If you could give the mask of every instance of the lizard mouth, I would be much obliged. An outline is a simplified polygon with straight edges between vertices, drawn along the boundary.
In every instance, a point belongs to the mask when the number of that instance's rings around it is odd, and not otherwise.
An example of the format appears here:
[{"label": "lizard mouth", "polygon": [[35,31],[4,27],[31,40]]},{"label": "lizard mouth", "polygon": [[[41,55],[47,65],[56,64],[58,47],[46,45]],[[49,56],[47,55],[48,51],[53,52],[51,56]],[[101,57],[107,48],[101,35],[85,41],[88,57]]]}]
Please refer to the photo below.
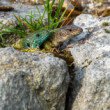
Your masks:
[{"label": "lizard mouth", "polygon": [[82,33],[83,31],[83,29],[78,27],[77,29],[77,27],[73,28],[70,27],[69,29],[69,27],[61,32],[64,37],[67,36],[66,38],[68,38],[69,36],[69,38],[73,36],[73,37],[78,35]]},{"label": "lizard mouth", "polygon": [[83,31],[83,29],[75,25],[70,25],[66,26],[63,26],[61,29],[63,30],[59,32],[63,34],[61,35],[68,36],[76,36],[82,33]]},{"label": "lizard mouth", "polygon": [[78,35],[82,33],[83,31],[83,29],[81,28],[77,28],[73,30],[77,33],[75,34]]},{"label": "lizard mouth", "polygon": [[74,31],[77,32],[82,33],[83,29],[79,27],[75,27],[71,28],[73,27],[68,27],[66,30],[70,32]]}]

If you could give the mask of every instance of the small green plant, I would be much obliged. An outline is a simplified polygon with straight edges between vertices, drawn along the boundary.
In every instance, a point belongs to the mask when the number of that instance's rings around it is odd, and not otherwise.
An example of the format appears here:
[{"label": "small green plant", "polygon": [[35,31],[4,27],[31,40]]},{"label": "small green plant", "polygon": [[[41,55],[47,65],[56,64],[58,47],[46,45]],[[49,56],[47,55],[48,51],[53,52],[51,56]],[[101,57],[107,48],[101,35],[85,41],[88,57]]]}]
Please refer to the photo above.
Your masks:
[{"label": "small green plant", "polygon": [[[65,13],[67,9],[68,8],[66,8],[61,16],[60,15],[61,10],[64,2],[64,0],[59,0],[58,7],[57,11],[56,12],[54,17],[52,17],[52,9],[55,2],[55,0],[53,0],[51,4],[49,4],[50,2],[50,0],[47,0],[46,3],[46,5],[43,0],[41,0],[45,9],[42,15],[41,14],[41,13],[37,5],[37,2],[36,4],[36,8],[39,14],[37,19],[35,15],[35,12],[31,12],[31,14],[29,15],[24,16],[26,17],[19,16],[19,17],[14,14],[14,16],[16,19],[19,25],[20,29],[16,29],[8,26],[1,23],[0,24],[2,24],[5,30],[1,31],[0,33],[0,37],[2,41],[3,42],[4,42],[3,35],[3,34],[12,33],[18,34],[22,37],[25,37],[28,33],[28,32],[26,31],[28,27],[29,32],[30,33],[36,31],[40,30],[49,29],[47,30],[53,29],[53,31],[56,30],[60,22],[64,20],[63,18]],[[44,17],[47,12],[48,17],[47,18],[47,25],[44,25]]]},{"label": "small green plant", "polygon": [[99,2],[103,2],[103,0],[98,0]]},{"label": "small green plant", "polygon": [[[52,15],[52,10],[55,0],[53,0],[51,4],[49,4],[50,3],[50,0],[47,0],[47,5],[46,6],[43,0],[41,0],[48,14],[48,25],[49,27],[48,27],[49,29],[52,28],[50,27],[50,23],[53,24],[54,22],[56,22],[56,24],[54,25],[54,28],[57,28],[57,26],[58,26],[59,22],[61,22],[64,15],[65,14],[66,10],[64,12],[60,18],[60,13],[64,2],[64,0],[59,0],[59,2],[58,2],[58,8],[55,14],[54,18],[52,18],[51,14]],[[58,21],[60,21],[58,22]],[[51,21],[51,22],[50,22]],[[57,23],[58,22],[58,23]]]},{"label": "small green plant", "polygon": [[110,30],[106,29],[104,29],[106,33],[110,33]]},{"label": "small green plant", "polygon": [[5,29],[0,32],[0,37],[3,43],[4,41],[3,35],[9,33],[14,33],[18,34],[22,37],[25,37],[26,33],[26,31],[24,30],[16,29],[3,24],[3,23],[0,22],[0,23],[4,28]]},{"label": "small green plant", "polygon": [[109,26],[110,24],[107,22],[103,22],[102,25],[105,26]]}]

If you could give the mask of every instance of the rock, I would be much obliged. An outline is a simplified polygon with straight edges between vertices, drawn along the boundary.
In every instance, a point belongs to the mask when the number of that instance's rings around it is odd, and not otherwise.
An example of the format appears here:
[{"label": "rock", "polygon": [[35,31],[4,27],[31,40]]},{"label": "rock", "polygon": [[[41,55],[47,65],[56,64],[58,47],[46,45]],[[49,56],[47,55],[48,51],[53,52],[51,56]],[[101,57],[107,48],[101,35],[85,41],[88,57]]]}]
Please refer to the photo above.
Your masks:
[{"label": "rock", "polygon": [[[110,24],[108,26],[104,26],[101,24],[105,23],[103,22],[110,23],[110,17],[110,16],[109,16],[105,18],[95,18],[95,16],[84,14],[83,14],[76,18],[76,19],[74,24],[78,24],[79,25],[84,29],[84,33],[78,37],[81,39],[73,40],[72,48],[71,46],[70,50],[75,61],[75,73],[76,75],[73,81],[72,82],[73,91],[71,93],[69,105],[70,108],[68,110],[71,108],[73,110],[110,110],[110,32]],[[91,34],[87,35],[87,33],[84,37],[85,30],[86,31],[90,29],[91,31],[92,29]],[[107,33],[105,30],[106,28],[108,31]]]},{"label": "rock", "polygon": [[[4,24],[14,28],[15,27],[18,25],[17,21],[13,14],[13,12],[16,16],[20,17],[19,16],[25,17],[27,15],[31,15],[31,11],[34,15],[35,12],[35,15],[36,19],[38,15],[39,17],[39,14],[36,8],[36,6],[33,6],[20,3],[11,3],[7,1],[3,0],[5,1],[0,0],[0,3],[2,3],[2,6],[6,6],[9,7],[10,6],[14,8],[14,10],[8,12],[0,11],[0,22],[2,22]],[[43,15],[44,7],[42,6],[38,6],[41,13],[41,15]],[[45,14],[44,19],[48,18],[47,17],[47,14]],[[4,26],[0,24],[0,29],[4,28],[2,27]],[[29,17],[26,18],[29,19]]]},{"label": "rock", "polygon": [[[90,36],[91,33],[96,30],[104,28],[103,29],[105,28],[102,24],[105,22],[108,22],[109,24],[110,20],[110,16],[104,18],[102,17],[98,18],[90,14],[83,14],[79,15],[74,21],[73,24],[75,24],[77,26],[81,27],[83,29],[83,33],[82,33],[76,37],[75,37],[68,42],[71,44],[78,42],[79,40],[87,38],[89,36]],[[109,27],[105,27],[107,28]],[[105,34],[107,34],[106,32]]]},{"label": "rock", "polygon": [[[32,5],[35,5],[36,3],[40,5],[43,5],[41,0],[18,0],[18,2],[24,3]],[[46,0],[42,0],[45,2],[46,2]]]},{"label": "rock", "polygon": [[8,48],[0,48],[0,110],[49,110],[64,110],[65,104],[66,93],[67,91],[69,80],[69,76],[67,66],[64,60],[58,58],[53,56],[52,54],[47,54],[39,52],[32,53],[20,52],[10,47],[6,47]]}]

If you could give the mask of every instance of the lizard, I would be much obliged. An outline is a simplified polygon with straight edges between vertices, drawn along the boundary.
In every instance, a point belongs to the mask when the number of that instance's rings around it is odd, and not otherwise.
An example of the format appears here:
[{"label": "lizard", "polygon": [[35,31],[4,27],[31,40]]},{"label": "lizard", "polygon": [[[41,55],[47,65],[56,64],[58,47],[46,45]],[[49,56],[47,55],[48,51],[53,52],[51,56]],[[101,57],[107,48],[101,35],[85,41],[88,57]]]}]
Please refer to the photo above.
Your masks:
[{"label": "lizard", "polygon": [[26,37],[21,41],[16,43],[16,44],[13,45],[14,48],[22,49],[26,49],[35,48],[42,47],[47,50],[51,49],[52,48],[56,48],[60,46],[61,44],[67,40],[68,40],[82,33],[83,29],[82,31],[82,28],[79,27],[74,25],[67,25],[69,26],[64,26],[60,28],[55,31],[49,30],[43,30],[35,32],[31,34]]}]

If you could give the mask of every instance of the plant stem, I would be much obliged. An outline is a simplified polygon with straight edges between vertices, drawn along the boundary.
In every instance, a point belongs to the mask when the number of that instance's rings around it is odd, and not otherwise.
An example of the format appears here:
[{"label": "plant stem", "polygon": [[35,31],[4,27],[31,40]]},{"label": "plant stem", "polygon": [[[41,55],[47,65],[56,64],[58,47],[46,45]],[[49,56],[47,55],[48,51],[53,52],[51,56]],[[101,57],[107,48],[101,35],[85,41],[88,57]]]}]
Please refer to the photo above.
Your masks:
[{"label": "plant stem", "polygon": [[[47,0],[47,7],[48,19],[48,25],[50,25],[50,13],[49,4],[50,0]],[[49,27],[48,28],[49,30]]]}]

